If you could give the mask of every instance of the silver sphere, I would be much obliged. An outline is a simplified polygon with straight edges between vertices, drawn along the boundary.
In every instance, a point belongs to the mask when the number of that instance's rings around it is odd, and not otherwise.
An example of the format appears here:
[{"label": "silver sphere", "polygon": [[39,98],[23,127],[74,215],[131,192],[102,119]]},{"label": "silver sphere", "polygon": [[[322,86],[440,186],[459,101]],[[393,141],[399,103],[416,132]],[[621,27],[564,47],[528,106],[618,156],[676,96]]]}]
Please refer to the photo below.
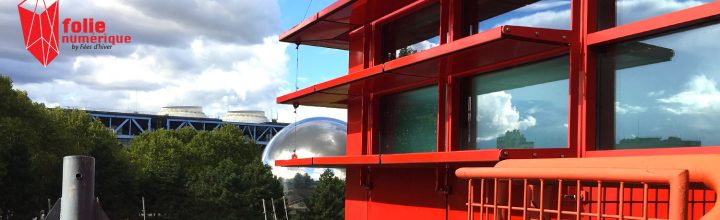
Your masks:
[{"label": "silver sphere", "polygon": [[[285,167],[281,167],[275,166],[275,160],[288,160],[292,158],[293,152],[300,158],[305,158],[325,156],[345,156],[346,150],[347,123],[336,119],[323,117],[314,117],[305,119],[289,125],[283,129],[273,137],[267,145],[263,153],[262,158],[262,162],[272,167],[273,174],[286,180],[292,179],[297,174],[303,175],[307,174],[316,181],[325,169],[321,168]],[[345,179],[345,172],[341,169],[332,169],[338,178]]]}]

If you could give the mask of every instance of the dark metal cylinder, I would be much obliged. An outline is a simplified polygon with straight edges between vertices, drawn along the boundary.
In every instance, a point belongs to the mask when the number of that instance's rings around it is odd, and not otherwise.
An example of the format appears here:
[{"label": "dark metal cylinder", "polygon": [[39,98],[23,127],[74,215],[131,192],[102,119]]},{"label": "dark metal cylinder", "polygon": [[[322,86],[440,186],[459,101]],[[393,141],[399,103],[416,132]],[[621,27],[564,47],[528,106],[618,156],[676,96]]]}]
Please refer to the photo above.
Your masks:
[{"label": "dark metal cylinder", "polygon": [[95,218],[94,213],[95,206],[94,193],[95,171],[95,161],[93,157],[83,156],[67,156],[63,158],[63,171],[62,194],[60,213],[60,220],[91,220]]}]

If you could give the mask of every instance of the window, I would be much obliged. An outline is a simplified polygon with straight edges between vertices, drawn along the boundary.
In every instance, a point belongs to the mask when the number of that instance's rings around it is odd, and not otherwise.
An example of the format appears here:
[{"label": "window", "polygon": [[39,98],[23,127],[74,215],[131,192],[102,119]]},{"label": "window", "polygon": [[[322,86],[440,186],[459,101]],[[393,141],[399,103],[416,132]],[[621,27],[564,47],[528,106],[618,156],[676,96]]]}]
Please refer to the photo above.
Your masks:
[{"label": "window", "polygon": [[389,61],[434,47],[439,44],[440,20],[440,4],[438,3],[424,8],[414,13],[384,25],[382,28],[382,61]]},{"label": "window", "polygon": [[378,123],[380,127],[380,153],[392,154],[397,153],[428,152],[436,152],[437,128],[438,96],[438,86],[432,86],[385,96],[380,98],[380,122]]},{"label": "window", "polygon": [[666,147],[720,146],[720,126],[720,89],[717,84],[720,79],[720,63],[717,58],[717,51],[720,51],[720,41],[711,36],[720,36],[720,25],[715,24],[640,40],[621,43],[603,48],[598,52],[598,99],[599,149],[661,148]]},{"label": "window", "polygon": [[714,0],[602,0],[598,2],[598,29],[601,30],[653,17],[672,12],[693,7],[711,2]]},{"label": "window", "polygon": [[569,56],[565,56],[492,73],[483,74],[469,79],[463,84],[464,99],[467,112],[465,119],[465,127],[459,130],[465,131],[461,150],[524,148],[563,148],[567,146],[569,109],[568,105],[569,85]]},{"label": "window", "polygon": [[570,30],[570,17],[571,13],[570,4],[570,0],[545,0],[541,1],[535,0],[462,0],[463,7],[462,11],[463,21],[463,36],[467,36],[481,32],[502,25],[511,25],[546,28],[563,29]]}]

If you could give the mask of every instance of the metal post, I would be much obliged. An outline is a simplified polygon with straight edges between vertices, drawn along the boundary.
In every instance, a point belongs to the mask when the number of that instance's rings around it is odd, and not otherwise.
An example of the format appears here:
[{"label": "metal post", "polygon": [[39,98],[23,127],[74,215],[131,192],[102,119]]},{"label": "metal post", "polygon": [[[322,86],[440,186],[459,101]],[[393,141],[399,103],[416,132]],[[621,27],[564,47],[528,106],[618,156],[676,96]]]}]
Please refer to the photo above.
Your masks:
[{"label": "metal post", "polygon": [[63,171],[62,192],[60,220],[90,220],[95,219],[95,202],[94,193],[95,171],[95,162],[94,158],[86,156],[67,156],[63,158]]},{"label": "metal post", "polygon": [[263,209],[264,220],[267,220],[267,215],[266,210],[265,201],[266,200],[262,199]]},{"label": "metal post", "polygon": [[286,220],[290,220],[289,219],[287,211],[287,207],[286,200],[285,196],[282,197],[283,201],[284,208]]},{"label": "metal post", "polygon": [[277,220],[277,217],[275,208],[274,203],[274,198],[271,198],[271,202],[273,213],[273,220]]},{"label": "metal post", "polygon": [[145,196],[141,197],[142,201],[142,206],[143,220],[147,219],[146,218],[146,212],[145,201],[144,197]]}]

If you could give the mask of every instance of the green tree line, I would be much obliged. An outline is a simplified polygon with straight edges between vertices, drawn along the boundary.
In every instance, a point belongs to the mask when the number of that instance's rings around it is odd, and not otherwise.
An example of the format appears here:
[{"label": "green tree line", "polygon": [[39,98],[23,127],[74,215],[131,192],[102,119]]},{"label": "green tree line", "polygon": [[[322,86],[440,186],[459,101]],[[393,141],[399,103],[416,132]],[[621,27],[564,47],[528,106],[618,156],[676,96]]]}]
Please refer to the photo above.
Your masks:
[{"label": "green tree line", "polygon": [[[96,158],[96,193],[103,208],[111,219],[140,219],[141,198],[145,198],[147,219],[263,219],[262,199],[266,200],[269,209],[269,198],[275,198],[277,213],[284,213],[283,206],[276,203],[284,196],[281,180],[272,175],[270,168],[261,162],[261,149],[254,143],[245,138],[241,130],[233,126],[224,126],[213,131],[197,131],[189,127],[176,130],[158,130],[144,133],[134,138],[129,148],[121,146],[110,130],[83,111],[54,108],[47,108],[42,104],[32,102],[25,92],[13,89],[12,82],[8,77],[0,76],[0,220],[11,219],[29,219],[40,216],[41,209],[47,212],[49,203],[55,203],[61,193],[62,157],[69,155],[88,155]],[[309,211],[300,213],[289,219],[343,219],[344,182],[327,170],[315,185],[316,189],[311,195],[308,202]],[[289,216],[277,215],[280,220]]]}]

